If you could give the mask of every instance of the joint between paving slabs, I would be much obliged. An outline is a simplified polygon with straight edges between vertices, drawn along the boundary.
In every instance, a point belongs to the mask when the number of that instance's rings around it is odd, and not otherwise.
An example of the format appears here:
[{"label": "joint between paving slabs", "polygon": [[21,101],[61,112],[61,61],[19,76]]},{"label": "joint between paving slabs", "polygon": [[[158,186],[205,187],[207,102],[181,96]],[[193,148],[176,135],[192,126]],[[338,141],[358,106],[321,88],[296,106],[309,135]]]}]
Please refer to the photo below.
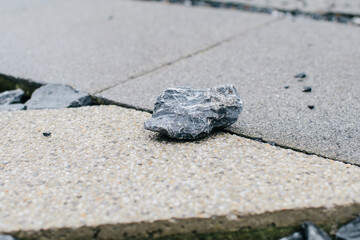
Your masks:
[{"label": "joint between paving slabs", "polygon": [[190,58],[206,52],[213,49],[218,47],[225,43],[229,42],[240,36],[246,34],[251,31],[256,30],[263,27],[268,26],[274,23],[283,20],[279,18],[278,19],[274,19],[244,31],[239,33],[212,44],[202,49],[193,52],[184,56],[182,56],[174,60],[160,65],[148,70],[145,70],[128,78],[127,79],[120,82],[107,87],[97,91],[93,93],[95,95],[111,89],[125,83],[138,78],[144,76],[162,69],[172,65],[179,62]]},{"label": "joint between paving slabs", "polygon": [[[251,136],[235,132],[231,130],[224,128],[226,129],[220,129],[217,131],[223,132],[245,138],[251,140],[263,143],[272,145],[272,146],[290,150],[308,155],[312,155],[320,157],[329,160],[337,161],[342,163],[347,164],[353,165],[360,168],[360,164],[350,163],[343,160],[331,158],[321,154],[317,153],[310,152],[305,150],[292,147],[281,144],[279,144],[273,141],[268,141],[261,138]],[[152,114],[154,112],[150,110],[149,109],[136,107],[131,105],[113,101],[105,98],[92,96],[95,101],[96,105],[115,105],[117,106],[135,110]]]},{"label": "joint between paving slabs", "polygon": [[241,137],[259,142],[272,145],[273,146],[294,151],[308,155],[312,155],[316,156],[329,160],[331,160],[339,162],[346,164],[349,164],[358,167],[360,167],[360,164],[353,163],[347,162],[344,160],[337,159],[328,157],[324,155],[317,153],[311,152],[304,150],[288,146],[281,144],[279,144],[273,141],[268,141],[261,138],[254,137],[246,135],[239,133],[233,131],[228,129],[221,130],[227,133]]},{"label": "joint between paving slabs", "polygon": [[[344,13],[331,11],[331,5],[327,6],[322,12],[314,12],[300,11],[302,10],[297,8],[291,9],[287,9],[279,7],[263,6],[259,6],[248,3],[235,2],[231,0],[226,1],[216,0],[138,0],[141,1],[164,2],[172,4],[182,4],[186,6],[196,7],[197,6],[204,6],[212,8],[229,9],[235,9],[239,11],[257,13],[267,14],[271,14],[275,11],[284,14],[290,15],[294,17],[298,16],[302,16],[310,19],[318,21],[318,20],[325,21],[342,23],[346,24],[351,23],[355,26],[360,25],[356,19],[359,18],[360,14]],[[304,4],[304,0],[298,0],[300,1]]]},{"label": "joint between paving slabs", "polygon": [[27,79],[18,78],[4,74],[0,73],[0,92],[6,91],[9,90],[17,89],[19,88],[23,90],[25,94],[25,99],[31,98],[30,97],[33,91],[42,86],[46,84],[37,82]]},{"label": "joint between paving slabs", "polygon": [[[6,87],[2,90],[10,90],[16,88],[21,88],[30,95],[36,89],[44,85],[43,83],[39,83],[32,80],[22,79],[6,75],[0,73],[0,85]],[[325,159],[342,162],[343,163],[352,165],[360,167],[360,164],[350,163],[343,161],[343,160],[331,158],[321,154],[317,153],[308,152],[308,151],[291,147],[271,141],[267,141],[261,138],[254,137],[235,132],[228,129],[222,129],[220,131],[249,139],[255,141],[260,142],[274,146],[284,149],[287,149],[309,155],[314,155]],[[154,112],[146,108],[137,107],[129,104],[118,102],[101,97],[89,94],[91,96],[93,104],[91,105],[113,105],[138,111],[145,112],[152,114]]]}]

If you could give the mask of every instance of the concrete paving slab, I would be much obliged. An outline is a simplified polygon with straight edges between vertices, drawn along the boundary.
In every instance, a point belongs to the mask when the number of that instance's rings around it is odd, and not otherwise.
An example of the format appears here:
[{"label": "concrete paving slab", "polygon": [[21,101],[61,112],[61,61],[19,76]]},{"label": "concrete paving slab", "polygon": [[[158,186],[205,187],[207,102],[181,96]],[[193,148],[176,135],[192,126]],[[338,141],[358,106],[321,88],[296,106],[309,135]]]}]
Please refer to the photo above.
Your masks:
[{"label": "concrete paving slab", "polygon": [[[230,42],[193,57],[120,85],[98,95],[112,100],[145,109],[152,110],[156,97],[166,88],[176,86],[185,86],[201,88],[224,84],[235,84],[244,102],[244,109],[237,123],[231,127],[231,131],[253,137],[275,142],[282,145],[360,165],[360,125],[358,119],[360,115],[360,90],[359,83],[360,69],[357,62],[360,57],[360,29],[355,27],[326,22],[316,22],[304,19],[287,19],[242,35]],[[305,71],[308,76],[301,82],[294,78],[294,75]],[[312,86],[312,92],[302,93],[303,86]],[[309,109],[308,105],[314,105],[314,109]]]},{"label": "concrete paving slab", "polygon": [[[113,106],[95,106],[73,109],[24,111],[7,113],[0,113],[0,153],[0,233],[9,233],[20,238],[43,239],[102,239],[119,239],[135,237],[160,237],[175,234],[223,232],[236,231],[243,228],[259,229],[275,226],[281,228],[299,225],[302,221],[310,220],[328,229],[350,220],[360,211],[360,167],[284,149],[233,135],[219,132],[199,141],[171,141],[143,129],[143,122],[151,116],[147,113]],[[290,233],[283,232],[280,237]]]},{"label": "concrete paving slab", "polygon": [[358,0],[331,0],[330,3],[329,12],[335,13],[346,14],[350,14],[359,16],[360,14],[360,1]]},{"label": "concrete paving slab", "polygon": [[214,0],[214,2],[228,2],[245,4],[251,6],[256,6],[261,7],[272,8],[282,10],[293,11],[297,10],[302,12],[313,13],[318,13],[322,14],[327,13],[338,13],[345,14],[360,15],[360,0]]},{"label": "concrete paving slab", "polygon": [[2,0],[2,13],[10,10],[11,14],[0,15],[0,30],[2,34],[0,41],[0,73],[16,77],[23,78],[45,83],[61,83],[68,84],[79,90],[93,93],[137,75],[176,60],[220,42],[240,33],[257,27],[273,19],[268,16],[205,8],[187,8],[183,6],[162,4],[152,2],[108,0],[105,5],[102,0],[55,0],[50,3],[38,5],[25,12],[20,9],[15,13],[13,0]]},{"label": "concrete paving slab", "polygon": [[0,0],[0,6],[2,6],[0,9],[0,13],[1,15],[8,14],[17,14],[31,10],[34,8],[39,7],[39,5],[44,5],[50,2],[51,1],[45,0],[31,0],[33,1],[23,0],[12,1],[6,0]]}]

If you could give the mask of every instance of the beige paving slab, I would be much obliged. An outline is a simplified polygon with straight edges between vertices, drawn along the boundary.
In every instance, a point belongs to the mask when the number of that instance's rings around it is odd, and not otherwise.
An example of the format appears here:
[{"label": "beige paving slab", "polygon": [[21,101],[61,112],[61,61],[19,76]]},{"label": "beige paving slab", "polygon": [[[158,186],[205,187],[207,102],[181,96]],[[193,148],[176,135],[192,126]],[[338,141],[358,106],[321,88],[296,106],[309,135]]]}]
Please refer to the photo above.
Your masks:
[{"label": "beige paving slab", "polygon": [[[74,109],[21,111],[0,114],[0,232],[39,239],[87,239],[96,235],[97,239],[161,236],[176,234],[236,231],[248,227],[255,229],[271,226],[284,227],[295,226],[306,220],[311,220],[318,224],[332,225],[347,221],[360,211],[360,168],[355,166],[283,149],[226,133],[216,133],[205,139],[188,142],[168,140],[143,129],[143,123],[151,114],[112,106],[97,106]],[[51,136],[45,137],[43,132],[50,132]]]}]

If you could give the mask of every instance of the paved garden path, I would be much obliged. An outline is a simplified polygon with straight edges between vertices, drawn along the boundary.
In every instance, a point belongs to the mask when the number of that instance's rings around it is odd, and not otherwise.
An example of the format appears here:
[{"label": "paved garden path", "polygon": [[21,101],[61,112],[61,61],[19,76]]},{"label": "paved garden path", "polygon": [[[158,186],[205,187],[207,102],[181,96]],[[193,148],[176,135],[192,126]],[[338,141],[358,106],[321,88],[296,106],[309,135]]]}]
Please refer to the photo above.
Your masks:
[{"label": "paved garden path", "polygon": [[[24,1],[0,0],[0,77],[1,89],[21,81],[24,86],[30,80],[40,84],[51,83],[66,83],[103,101],[144,111],[114,106],[97,106],[75,109],[31,111],[0,113],[0,232],[38,239],[87,239],[91,237],[102,239],[141,237],[158,237],[181,234],[195,238],[202,234],[216,233],[217,238],[227,236],[259,239],[268,235],[275,239],[291,232],[303,221],[312,220],[329,231],[360,214],[359,166],[360,162],[360,89],[359,84],[360,26],[313,20],[300,17],[278,17],[235,10],[185,6],[174,4],[125,0],[109,0],[105,5],[101,0]],[[218,132],[205,139],[189,142],[171,141],[143,129],[143,122],[149,118],[156,97],[167,87],[184,86],[203,88],[228,83],[235,84],[244,103],[244,109],[238,121],[224,132]],[[302,80],[293,77],[302,71],[307,75]],[[311,87],[312,92],[302,92],[305,86]],[[52,132],[46,138],[42,132]],[[251,140],[260,139],[268,143]]]}]

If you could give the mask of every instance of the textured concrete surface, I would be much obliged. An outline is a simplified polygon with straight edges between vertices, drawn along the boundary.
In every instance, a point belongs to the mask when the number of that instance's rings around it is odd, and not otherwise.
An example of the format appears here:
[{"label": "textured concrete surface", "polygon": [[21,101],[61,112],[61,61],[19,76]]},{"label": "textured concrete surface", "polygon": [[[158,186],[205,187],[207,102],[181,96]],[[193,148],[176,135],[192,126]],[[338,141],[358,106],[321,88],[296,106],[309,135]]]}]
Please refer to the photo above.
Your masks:
[{"label": "textured concrete surface", "polygon": [[[299,19],[295,20],[285,19],[280,22],[273,23],[267,26],[240,36],[229,42],[203,53],[128,82],[100,94],[100,96],[131,105],[152,110],[156,98],[164,88],[178,86],[187,86],[195,88],[204,88],[224,84],[234,84],[244,102],[244,109],[237,123],[231,127],[232,131],[298,149],[353,163],[360,164],[360,125],[358,119],[360,115],[360,91],[359,82],[360,70],[358,62],[360,58],[360,30],[356,27],[326,22],[315,22],[311,20]],[[301,82],[294,78],[294,75],[305,71],[308,76]],[[302,93],[303,86],[312,86],[312,92]],[[307,105],[315,105],[314,109],[310,110]]]},{"label": "textured concrete surface", "polygon": [[19,14],[19,13],[28,11],[40,6],[41,5],[45,5],[51,1],[45,0],[34,0],[30,1],[26,0],[18,0],[14,1],[4,0],[0,0],[0,6],[2,6],[0,9],[0,13],[2,16],[6,14]]},{"label": "textured concrete surface", "polygon": [[246,4],[253,6],[266,7],[285,10],[291,10],[289,11],[298,10],[303,12],[320,13],[338,13],[347,14],[360,15],[360,0],[213,0],[216,2],[230,2]]},{"label": "textured concrete surface", "polygon": [[[233,231],[250,225],[253,229],[274,225],[278,227],[300,224],[303,220],[311,220],[318,224],[348,220],[360,211],[360,168],[355,166],[283,149],[225,133],[216,133],[205,139],[190,142],[170,141],[142,128],[144,121],[150,118],[150,114],[113,106],[98,106],[73,109],[51,110],[40,110],[0,113],[0,153],[0,233],[12,233],[18,236],[36,236],[37,240],[44,234],[53,239],[77,239],[74,232],[85,239],[88,233],[100,239],[129,236],[147,237],[192,232]],[[45,137],[42,132],[50,132],[51,136]],[[68,230],[61,229],[69,226]]]},{"label": "textured concrete surface", "polygon": [[[9,13],[0,15],[0,73],[46,83],[66,83],[79,90],[93,93],[165,64],[194,53],[238,34],[257,27],[272,20],[271,16],[249,14],[232,11],[206,8],[188,8],[178,5],[161,4],[152,2],[108,0],[105,5],[102,0],[55,0],[42,5],[40,0],[33,4],[26,3],[22,4],[9,0],[1,0],[1,13]],[[29,5],[27,11],[22,9]]]}]

